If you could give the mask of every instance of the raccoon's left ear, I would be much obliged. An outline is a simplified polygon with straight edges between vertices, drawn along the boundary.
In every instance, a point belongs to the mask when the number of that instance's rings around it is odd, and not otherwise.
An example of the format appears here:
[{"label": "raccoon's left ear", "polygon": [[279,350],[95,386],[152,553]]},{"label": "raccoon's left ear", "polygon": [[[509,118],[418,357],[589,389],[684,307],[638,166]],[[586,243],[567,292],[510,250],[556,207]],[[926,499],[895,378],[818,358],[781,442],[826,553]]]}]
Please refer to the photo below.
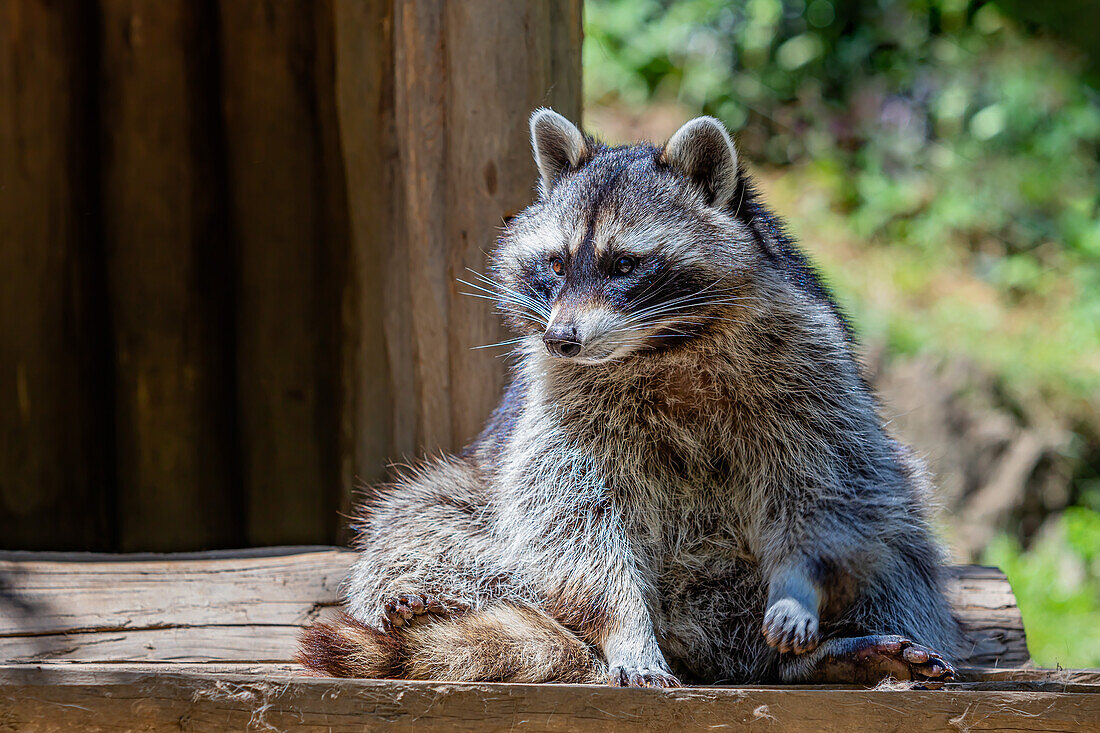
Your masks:
[{"label": "raccoon's left ear", "polygon": [[737,151],[724,125],[714,117],[704,116],[690,121],[681,127],[667,142],[661,156],[661,162],[682,173],[699,187],[707,198],[708,203],[722,209],[734,196],[738,180]]}]

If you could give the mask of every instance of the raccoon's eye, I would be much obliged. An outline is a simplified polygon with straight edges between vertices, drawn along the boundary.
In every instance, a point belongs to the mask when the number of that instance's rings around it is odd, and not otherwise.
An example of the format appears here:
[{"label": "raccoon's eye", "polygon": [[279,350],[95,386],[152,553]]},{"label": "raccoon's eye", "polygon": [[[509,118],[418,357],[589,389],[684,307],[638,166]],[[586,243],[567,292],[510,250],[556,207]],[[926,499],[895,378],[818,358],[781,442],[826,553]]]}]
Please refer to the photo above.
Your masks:
[{"label": "raccoon's eye", "polygon": [[614,266],[614,273],[621,275],[626,275],[633,271],[636,266],[636,261],[634,258],[627,256],[623,256],[617,260]]},{"label": "raccoon's eye", "polygon": [[556,275],[561,276],[564,274],[564,262],[560,257],[551,258],[549,263],[552,270]]}]

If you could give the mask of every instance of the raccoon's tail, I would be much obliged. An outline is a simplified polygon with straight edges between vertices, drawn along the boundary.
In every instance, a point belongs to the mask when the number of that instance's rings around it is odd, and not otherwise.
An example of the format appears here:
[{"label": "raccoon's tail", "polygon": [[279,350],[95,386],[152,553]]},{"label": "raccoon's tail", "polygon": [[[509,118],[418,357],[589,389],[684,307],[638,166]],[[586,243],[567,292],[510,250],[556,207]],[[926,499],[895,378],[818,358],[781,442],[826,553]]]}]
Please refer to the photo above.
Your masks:
[{"label": "raccoon's tail", "polygon": [[517,605],[503,604],[445,618],[425,617],[411,625],[384,632],[365,625],[344,613],[330,622],[318,622],[303,631],[297,661],[316,673],[339,677],[385,678],[446,681],[600,683],[607,680],[607,665],[590,646],[541,610]]}]

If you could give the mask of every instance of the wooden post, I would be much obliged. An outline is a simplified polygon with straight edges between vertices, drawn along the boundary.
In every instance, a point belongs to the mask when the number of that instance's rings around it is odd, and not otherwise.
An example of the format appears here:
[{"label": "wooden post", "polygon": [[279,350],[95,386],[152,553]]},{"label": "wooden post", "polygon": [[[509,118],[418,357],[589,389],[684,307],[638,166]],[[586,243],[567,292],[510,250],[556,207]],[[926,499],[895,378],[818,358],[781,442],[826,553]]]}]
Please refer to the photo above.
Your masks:
[{"label": "wooden post", "polygon": [[[362,313],[378,292],[379,271],[384,291],[383,322],[388,368],[377,361],[378,350],[362,347],[377,340],[376,323],[360,317],[347,343],[360,345],[345,352],[348,373],[362,375],[347,398],[356,436],[372,435],[378,430],[377,385],[385,379],[393,412],[388,421],[390,456],[402,456],[440,449],[457,451],[477,433],[500,397],[505,365],[496,352],[471,348],[499,340],[501,330],[489,303],[460,295],[457,278],[469,278],[466,268],[481,271],[504,218],[529,202],[535,177],[525,123],[534,106],[551,105],[576,119],[580,110],[581,3],[565,0],[512,2],[412,0],[396,3],[388,19],[380,2],[357,8],[337,2],[337,16],[359,21],[337,23],[337,82],[353,247],[350,290]],[[358,439],[345,476],[376,481],[382,470],[375,457],[382,442]],[[392,88],[367,64],[390,51],[394,60]],[[362,106],[364,95],[377,119],[365,120]],[[392,130],[392,147],[380,134]]]},{"label": "wooden post", "polygon": [[95,69],[93,36],[94,17],[85,4],[46,2],[42,0],[5,0],[0,3],[0,546],[33,549],[107,549],[112,546],[111,427],[112,413],[106,308],[94,183],[98,124],[95,118]]},{"label": "wooden post", "polygon": [[456,278],[471,279],[467,270],[484,271],[487,252],[493,247],[504,219],[530,202],[536,176],[528,141],[527,120],[535,106],[551,106],[576,121],[580,116],[580,2],[531,1],[502,4],[488,0],[446,3],[446,66],[450,83],[446,109],[447,166],[446,189],[447,292],[449,307],[447,326],[450,385],[450,447],[457,449],[477,434],[502,393],[504,371],[499,349],[473,349],[505,338],[498,319],[486,301],[461,295]]},{"label": "wooden post", "polygon": [[115,335],[120,543],[122,549],[173,550],[229,546],[239,542],[240,511],[236,475],[231,347],[234,324],[228,309],[231,266],[224,229],[224,192],[218,170],[220,122],[209,12],[190,0],[102,0],[101,9],[103,167],[102,171],[103,215]]}]

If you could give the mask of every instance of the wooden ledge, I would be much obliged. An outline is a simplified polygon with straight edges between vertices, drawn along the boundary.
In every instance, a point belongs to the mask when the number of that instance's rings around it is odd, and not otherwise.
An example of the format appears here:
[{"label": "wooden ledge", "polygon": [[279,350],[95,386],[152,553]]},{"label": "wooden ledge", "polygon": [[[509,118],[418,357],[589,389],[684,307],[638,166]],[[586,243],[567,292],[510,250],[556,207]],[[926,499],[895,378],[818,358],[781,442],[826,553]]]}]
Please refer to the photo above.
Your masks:
[{"label": "wooden ledge", "polygon": [[[113,662],[285,662],[292,661],[299,628],[339,603],[339,587],[356,555],[349,550],[329,547],[287,547],[234,551],[155,555],[126,555],[0,552],[0,660],[23,662],[66,661]],[[1008,582],[998,569],[969,566],[952,568],[952,599],[972,641],[965,663],[975,666],[1021,667],[1029,661],[1022,621]]]},{"label": "wooden ledge", "polygon": [[471,684],[337,679],[305,677],[288,670],[211,671],[171,670],[172,665],[55,664],[0,666],[0,728],[19,730],[320,730],[575,731],[701,730],[746,725],[772,731],[845,730],[1004,730],[1082,731],[1100,720],[1100,689],[1094,672],[1063,673],[1094,682],[1000,681],[955,684],[933,691],[894,689],[873,690],[835,687],[793,687],[687,688],[672,690],[625,689],[574,685]]},{"label": "wooden ledge", "polygon": [[936,691],[797,686],[706,687],[665,690],[618,689],[592,686],[473,684],[312,678],[291,661],[300,627],[339,604],[339,585],[355,555],[339,548],[295,547],[225,552],[133,556],[44,553],[0,553],[0,663],[0,730],[358,730],[369,729],[483,731],[507,730],[582,731],[686,730],[747,724],[769,730],[957,729],[1084,730],[1100,721],[1100,671],[1022,669],[1028,660],[1024,628],[1010,588],[1002,573],[993,568],[963,567],[952,569],[952,599],[973,640],[964,679]]}]

